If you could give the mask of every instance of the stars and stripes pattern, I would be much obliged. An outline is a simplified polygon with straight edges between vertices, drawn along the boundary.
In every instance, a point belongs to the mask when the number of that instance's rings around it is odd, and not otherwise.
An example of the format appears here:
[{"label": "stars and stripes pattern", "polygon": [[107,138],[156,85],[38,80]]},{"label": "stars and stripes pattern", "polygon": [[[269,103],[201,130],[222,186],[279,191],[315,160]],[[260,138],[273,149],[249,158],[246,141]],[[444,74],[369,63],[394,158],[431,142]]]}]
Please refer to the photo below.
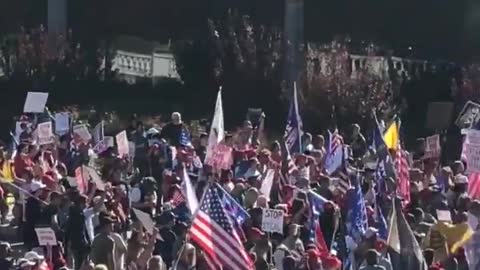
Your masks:
[{"label": "stars and stripes pattern", "polygon": [[186,199],[184,195],[179,189],[175,189],[172,195],[172,197],[170,201],[173,206],[176,207],[180,205],[182,203],[186,202]]},{"label": "stars and stripes pattern", "polygon": [[470,173],[468,179],[468,193],[470,198],[475,199],[480,199],[480,173]]},{"label": "stars and stripes pattern", "polygon": [[325,198],[318,194],[312,191],[309,191],[308,196],[310,204],[310,221],[309,219],[310,226],[310,234],[309,238],[310,242],[315,244],[318,249],[321,253],[329,253],[328,247],[325,241],[320,225],[319,218],[322,213],[324,209],[324,204],[329,201],[325,199]]},{"label": "stars and stripes pattern", "polygon": [[395,167],[396,167],[398,179],[397,192],[403,199],[405,203],[411,202],[410,201],[410,187],[409,170],[409,166],[407,158],[405,151],[403,151],[400,145],[400,143],[396,152]]},{"label": "stars and stripes pattern", "polygon": [[344,158],[343,138],[338,132],[337,128],[333,133],[329,131],[329,142],[328,149],[325,160],[325,168],[326,172],[330,175],[342,166]]},{"label": "stars and stripes pattern", "polygon": [[192,221],[190,232],[191,239],[204,251],[207,262],[212,269],[221,269],[222,266],[225,269],[239,270],[244,269],[248,270],[253,269],[253,265],[242,244],[239,237],[233,227],[230,219],[223,208],[218,189],[216,186],[210,186],[206,191],[200,207]]}]

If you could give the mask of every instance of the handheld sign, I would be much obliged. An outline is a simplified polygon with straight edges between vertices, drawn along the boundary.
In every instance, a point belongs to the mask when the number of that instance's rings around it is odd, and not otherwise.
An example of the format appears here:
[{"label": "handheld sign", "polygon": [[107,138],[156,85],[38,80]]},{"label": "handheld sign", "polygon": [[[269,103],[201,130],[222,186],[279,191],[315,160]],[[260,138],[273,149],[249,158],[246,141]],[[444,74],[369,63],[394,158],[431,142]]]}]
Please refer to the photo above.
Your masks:
[{"label": "handheld sign", "polygon": [[62,113],[56,113],[54,119],[55,117],[55,133],[61,136],[69,132],[70,128],[70,121],[69,114],[65,112],[60,112]]},{"label": "handheld sign", "polygon": [[88,143],[92,137],[86,125],[82,124],[81,124],[73,127],[73,128],[74,139],[77,144],[84,142],[82,143]]},{"label": "handheld sign", "polygon": [[37,129],[37,137],[38,135],[37,141],[39,145],[43,145],[53,143],[53,135],[52,128],[52,124],[49,120],[49,122],[45,122],[38,124]]},{"label": "handheld sign", "polygon": [[117,143],[118,155],[121,157],[127,156],[129,153],[129,146],[126,131],[121,131],[123,132],[118,133],[115,137]]},{"label": "handheld sign", "polygon": [[463,146],[462,156],[466,156],[467,166],[467,173],[475,173],[480,172],[480,131],[474,130],[469,130],[467,134],[466,139]]},{"label": "handheld sign", "polygon": [[36,232],[40,247],[41,246],[55,246],[57,245],[57,241],[55,233],[52,228],[35,228],[35,232]]},{"label": "handheld sign", "polygon": [[440,143],[440,136],[437,134],[426,138],[425,158],[439,157],[440,155],[441,150]]},{"label": "handheld sign", "polygon": [[476,125],[480,120],[480,104],[475,103],[471,101],[468,101],[460,113],[455,123],[458,127],[462,129],[465,128],[470,128]]},{"label": "handheld sign", "polygon": [[436,210],[438,220],[441,221],[450,222],[452,221],[451,214],[449,210]]},{"label": "handheld sign", "polygon": [[211,166],[216,169],[223,169],[227,170],[231,168],[233,161],[232,148],[222,144],[217,144],[213,150],[213,154],[209,157],[207,158],[205,162],[206,164]]},{"label": "handheld sign", "polygon": [[276,232],[282,234],[283,234],[283,232],[284,212],[281,210],[272,209],[268,209],[264,208],[263,210],[262,219],[262,230],[266,232]]},{"label": "handheld sign", "polygon": [[42,113],[44,112],[46,103],[48,98],[48,93],[38,92],[28,92],[27,95],[24,106],[24,112],[27,113]]}]

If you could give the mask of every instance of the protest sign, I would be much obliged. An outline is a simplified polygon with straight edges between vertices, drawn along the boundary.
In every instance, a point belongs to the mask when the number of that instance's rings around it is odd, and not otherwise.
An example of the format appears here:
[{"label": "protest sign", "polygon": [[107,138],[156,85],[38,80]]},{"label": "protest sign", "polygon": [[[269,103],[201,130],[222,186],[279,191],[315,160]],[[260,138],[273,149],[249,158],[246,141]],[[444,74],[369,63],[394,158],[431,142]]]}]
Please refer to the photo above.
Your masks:
[{"label": "protest sign", "polygon": [[122,131],[115,136],[117,144],[118,155],[121,157],[128,156],[129,152],[129,146],[126,131]]},{"label": "protest sign", "polygon": [[27,95],[24,106],[24,110],[22,110],[26,113],[43,113],[45,108],[46,103],[48,98],[48,93],[38,92],[28,92]]},{"label": "protest sign", "polygon": [[284,212],[281,210],[272,209],[268,209],[264,208],[263,210],[262,217],[262,230],[266,232],[277,232],[283,234],[283,232]]},{"label": "protest sign", "polygon": [[103,140],[96,145],[93,150],[97,153],[101,153],[105,151],[110,147],[114,147],[114,138],[111,136],[104,136]]},{"label": "protest sign", "polygon": [[462,156],[466,156],[467,166],[467,173],[476,173],[480,172],[480,131],[476,130],[469,130],[466,137],[463,147],[463,151]]},{"label": "protest sign", "polygon": [[87,192],[89,175],[88,171],[86,168],[86,166],[79,166],[75,171],[75,178],[77,183],[76,186],[79,192],[82,194]]},{"label": "protest sign", "polygon": [[60,112],[62,113],[56,113],[54,117],[55,119],[55,133],[61,136],[67,133],[70,129],[70,121],[69,114],[65,112]]},{"label": "protest sign", "polygon": [[102,121],[99,123],[98,123],[92,131],[93,142],[95,145],[99,143],[103,140],[104,136],[104,122]]},{"label": "protest sign", "polygon": [[480,119],[480,104],[475,103],[471,101],[468,101],[463,108],[455,122],[456,125],[460,128],[470,128],[474,126],[476,126]]},{"label": "protest sign", "polygon": [[82,143],[88,143],[92,137],[86,125],[82,124],[81,124],[73,127],[73,129],[74,139],[77,144]]},{"label": "protest sign", "polygon": [[426,138],[425,158],[428,158],[439,157],[441,152],[440,141],[440,137],[437,133],[436,135],[430,136]]},{"label": "protest sign", "polygon": [[38,124],[37,129],[37,142],[39,145],[43,145],[53,143],[53,135],[52,128],[52,124],[49,120],[49,122],[45,122]]},{"label": "protest sign", "polygon": [[223,169],[228,170],[232,166],[233,162],[232,148],[227,146],[223,144],[217,144],[213,149],[212,155],[205,160],[206,164],[211,166],[216,169]]},{"label": "protest sign", "polygon": [[135,157],[136,147],[135,143],[130,141],[128,142],[129,150],[129,154],[128,154],[130,158],[134,158]]},{"label": "protest sign", "polygon": [[441,221],[451,222],[452,221],[451,214],[449,210],[436,210],[438,220]]},{"label": "protest sign", "polygon": [[85,169],[88,174],[88,176],[95,184],[97,189],[101,191],[104,191],[105,189],[105,183],[103,182],[98,174],[95,169],[91,168],[92,167],[84,166]]},{"label": "protest sign", "polygon": [[55,246],[57,245],[57,241],[55,233],[52,228],[35,228],[35,230],[38,240],[40,246]]}]

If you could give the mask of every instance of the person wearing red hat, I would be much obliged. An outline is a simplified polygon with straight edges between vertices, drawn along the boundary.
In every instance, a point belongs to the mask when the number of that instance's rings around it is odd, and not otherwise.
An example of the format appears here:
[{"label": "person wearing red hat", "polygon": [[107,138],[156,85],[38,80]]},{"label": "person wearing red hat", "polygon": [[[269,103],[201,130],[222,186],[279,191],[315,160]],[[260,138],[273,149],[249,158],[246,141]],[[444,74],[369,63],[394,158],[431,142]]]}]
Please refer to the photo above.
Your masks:
[{"label": "person wearing red hat", "polygon": [[327,255],[327,256],[321,258],[322,265],[324,270],[340,270],[342,266],[342,264],[340,260],[336,257],[331,255]]}]

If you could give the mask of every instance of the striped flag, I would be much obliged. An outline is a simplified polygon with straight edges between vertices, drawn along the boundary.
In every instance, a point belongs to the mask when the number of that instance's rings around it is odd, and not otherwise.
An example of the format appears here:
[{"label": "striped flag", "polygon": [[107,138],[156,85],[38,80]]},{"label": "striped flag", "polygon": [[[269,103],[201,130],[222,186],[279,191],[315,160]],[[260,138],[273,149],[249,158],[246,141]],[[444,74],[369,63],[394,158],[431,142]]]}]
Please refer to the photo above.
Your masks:
[{"label": "striped flag", "polygon": [[296,83],[294,83],[294,90],[293,97],[291,101],[287,120],[286,131],[285,129],[287,147],[291,153],[298,153],[302,152],[302,146],[301,137],[303,134],[303,125],[302,120],[299,113],[297,94]]},{"label": "striped flag", "polygon": [[309,240],[317,246],[318,250],[322,253],[327,253],[328,255],[329,250],[324,238],[323,233],[321,230],[320,225],[319,218],[324,209],[324,205],[328,200],[316,193],[310,190],[308,194],[310,205],[310,222],[309,220],[310,226],[310,235]]},{"label": "striped flag", "polygon": [[475,199],[480,199],[480,173],[470,173],[468,179],[468,193],[470,198]]},{"label": "striped flag", "polygon": [[344,158],[343,153],[344,155],[343,144],[343,140],[342,136],[338,132],[337,128],[333,133],[328,130],[329,136],[329,142],[328,151],[326,155],[325,162],[325,168],[326,172],[330,175],[342,166]]},{"label": "striped flag", "polygon": [[179,188],[175,188],[174,193],[173,191],[172,197],[170,201],[171,203],[174,207],[178,207],[180,204],[185,202],[186,201],[185,197]]},{"label": "striped flag", "polygon": [[398,178],[397,193],[403,198],[405,203],[411,202],[410,201],[410,186],[409,171],[409,167],[407,158],[406,154],[401,148],[400,144],[398,144],[398,148],[396,154],[396,158],[395,162]]},{"label": "striped flag", "polygon": [[223,206],[219,194],[219,189],[215,186],[210,186],[206,191],[199,209],[193,219],[189,234],[191,238],[204,252],[210,265],[214,269],[221,269],[220,267],[227,269],[239,270],[243,269],[248,270],[253,269],[253,265],[251,260],[244,248]]}]

